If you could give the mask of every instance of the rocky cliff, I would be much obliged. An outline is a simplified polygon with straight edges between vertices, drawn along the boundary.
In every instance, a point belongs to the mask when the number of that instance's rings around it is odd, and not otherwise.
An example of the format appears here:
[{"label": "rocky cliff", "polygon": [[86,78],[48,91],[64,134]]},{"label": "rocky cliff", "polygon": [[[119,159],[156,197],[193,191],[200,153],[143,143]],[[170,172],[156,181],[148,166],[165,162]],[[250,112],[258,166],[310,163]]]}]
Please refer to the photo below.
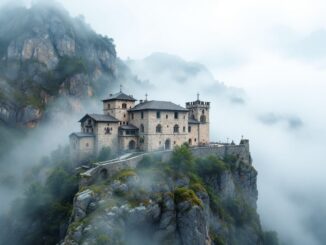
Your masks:
[{"label": "rocky cliff", "polygon": [[1,9],[0,14],[0,119],[12,125],[16,124],[34,127],[42,117],[48,105],[59,97],[66,97],[66,106],[70,109],[83,99],[98,95],[115,81],[116,68],[118,61],[116,55],[115,47],[112,39],[96,34],[85,22],[82,17],[72,18],[60,5],[39,3],[29,8],[18,6],[8,6]]},{"label": "rocky cliff", "polygon": [[147,158],[141,162],[135,170],[126,169],[117,174],[113,178],[99,180],[96,184],[82,188],[75,196],[73,212],[68,232],[61,245],[86,244],[125,244],[129,245],[148,244],[178,244],[182,245],[227,244],[252,245],[266,244],[258,215],[256,211],[256,203],[258,195],[256,182],[258,174],[251,164],[245,163],[235,156],[228,157],[223,160],[213,156],[195,159],[185,147],[181,147],[174,152],[171,161],[163,163],[154,158]]}]

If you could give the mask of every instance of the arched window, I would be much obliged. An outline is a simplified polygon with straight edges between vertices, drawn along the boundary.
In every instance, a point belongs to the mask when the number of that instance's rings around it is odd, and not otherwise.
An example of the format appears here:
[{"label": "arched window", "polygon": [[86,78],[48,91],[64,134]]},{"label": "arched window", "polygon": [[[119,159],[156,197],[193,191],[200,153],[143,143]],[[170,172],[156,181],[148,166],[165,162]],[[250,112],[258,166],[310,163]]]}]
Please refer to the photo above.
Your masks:
[{"label": "arched window", "polygon": [[140,132],[143,133],[144,133],[144,125],[142,123],[140,126]]},{"label": "arched window", "polygon": [[203,108],[202,113],[203,114],[205,114],[205,110]]},{"label": "arched window", "polygon": [[122,109],[126,109],[127,108],[127,104],[125,103],[122,104]]},{"label": "arched window", "polygon": [[174,131],[173,129],[174,133],[179,133],[179,126],[176,124],[174,127]]},{"label": "arched window", "polygon": [[159,123],[156,127],[156,133],[162,133],[162,127]]},{"label": "arched window", "polygon": [[206,123],[206,116],[204,115],[203,114],[200,118],[200,122],[202,123]]}]

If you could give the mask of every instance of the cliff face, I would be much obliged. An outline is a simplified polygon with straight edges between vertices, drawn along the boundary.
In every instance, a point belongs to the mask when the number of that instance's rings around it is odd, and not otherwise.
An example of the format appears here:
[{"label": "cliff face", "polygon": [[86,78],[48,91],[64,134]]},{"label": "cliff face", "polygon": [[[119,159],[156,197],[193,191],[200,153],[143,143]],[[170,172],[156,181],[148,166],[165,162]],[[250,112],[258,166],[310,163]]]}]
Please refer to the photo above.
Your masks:
[{"label": "cliff face", "polygon": [[182,147],[174,155],[169,163],[161,163],[154,159],[147,159],[140,163],[136,170],[124,170],[108,180],[100,180],[94,185],[82,188],[79,193],[75,196],[73,212],[70,225],[63,245],[82,244],[125,244],[129,245],[148,244],[178,244],[182,245],[221,244],[239,244],[244,245],[265,244],[259,218],[256,212],[256,203],[258,195],[256,186],[257,172],[250,164],[246,163],[235,157],[231,157],[223,161],[214,157],[210,157],[195,159]]},{"label": "cliff face", "polygon": [[82,17],[72,19],[67,12],[59,6],[39,3],[28,9],[24,7],[5,7],[0,12],[0,119],[11,124],[18,124],[33,127],[39,121],[48,105],[60,96],[66,97],[72,100],[71,105],[83,99],[97,95],[101,95],[101,91],[115,81],[115,74],[117,59],[113,40],[96,34],[84,21]]}]

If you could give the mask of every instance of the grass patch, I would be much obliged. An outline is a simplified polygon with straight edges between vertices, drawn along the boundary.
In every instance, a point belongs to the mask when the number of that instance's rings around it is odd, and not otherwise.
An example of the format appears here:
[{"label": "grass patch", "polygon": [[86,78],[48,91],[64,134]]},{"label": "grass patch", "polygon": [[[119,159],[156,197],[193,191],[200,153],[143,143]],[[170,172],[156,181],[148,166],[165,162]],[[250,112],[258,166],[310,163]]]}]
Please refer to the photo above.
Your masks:
[{"label": "grass patch", "polygon": [[177,188],[174,192],[174,198],[176,203],[184,202],[185,201],[189,201],[192,205],[196,205],[202,207],[203,209],[203,204],[202,202],[197,196],[193,190],[187,188],[181,187],[183,188]]}]

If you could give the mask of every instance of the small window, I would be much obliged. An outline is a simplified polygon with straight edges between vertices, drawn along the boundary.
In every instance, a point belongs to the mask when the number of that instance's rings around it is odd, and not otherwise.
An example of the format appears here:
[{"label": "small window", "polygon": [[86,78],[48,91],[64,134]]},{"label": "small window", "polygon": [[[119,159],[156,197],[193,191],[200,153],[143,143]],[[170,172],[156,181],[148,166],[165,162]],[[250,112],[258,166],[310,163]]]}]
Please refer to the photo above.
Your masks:
[{"label": "small window", "polygon": [[180,126],[176,125],[175,124],[173,132],[175,133],[179,133],[179,127]]},{"label": "small window", "polygon": [[89,143],[86,143],[86,147],[89,147]]},{"label": "small window", "polygon": [[191,130],[191,126],[188,127],[188,131],[190,134]]},{"label": "small window", "polygon": [[140,126],[140,132],[144,133],[144,125],[142,123]]},{"label": "small window", "polygon": [[186,127],[183,127],[183,132],[186,132]]},{"label": "small window", "polygon": [[195,137],[194,141],[196,142],[197,140]]},{"label": "small window", "polygon": [[126,116],[126,114],[124,114],[124,119]]},{"label": "small window", "polygon": [[205,114],[205,110],[203,108],[202,112],[203,116]]},{"label": "small window", "polygon": [[200,118],[200,122],[202,123],[206,123],[206,116],[204,115],[203,114]]},{"label": "small window", "polygon": [[122,109],[126,109],[127,108],[127,104],[125,103],[122,104]]},{"label": "small window", "polygon": [[110,109],[110,104],[107,104],[107,108]]},{"label": "small window", "polygon": [[144,112],[141,112],[141,119],[145,118],[144,117]]},{"label": "small window", "polygon": [[161,114],[158,110],[156,114],[157,119],[159,119],[161,116]]},{"label": "small window", "polygon": [[168,119],[168,114],[166,114],[166,119]]},{"label": "small window", "polygon": [[131,114],[132,119],[134,119],[134,113]]},{"label": "small window", "polygon": [[177,119],[178,119],[178,112],[175,112],[174,114],[174,118]]},{"label": "small window", "polygon": [[174,141],[174,144],[176,144],[176,141]]},{"label": "small window", "polygon": [[159,123],[156,128],[156,133],[162,133],[162,127]]}]

